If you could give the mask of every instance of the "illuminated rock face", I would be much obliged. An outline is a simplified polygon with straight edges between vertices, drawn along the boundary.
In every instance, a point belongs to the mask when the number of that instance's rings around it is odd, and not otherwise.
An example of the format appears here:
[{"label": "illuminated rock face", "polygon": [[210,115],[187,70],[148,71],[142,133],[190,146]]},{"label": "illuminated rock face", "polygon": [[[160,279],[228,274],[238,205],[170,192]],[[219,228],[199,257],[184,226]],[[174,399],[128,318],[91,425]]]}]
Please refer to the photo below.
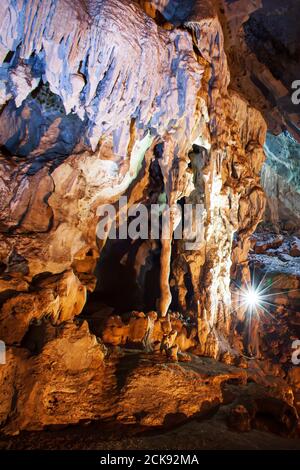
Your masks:
[{"label": "illuminated rock face", "polygon": [[228,60],[231,72],[231,87],[237,91],[262,113],[268,125],[269,134],[266,143],[267,162],[262,171],[262,184],[267,196],[267,208],[266,219],[276,225],[277,231],[280,225],[289,231],[297,229],[299,225],[299,161],[300,123],[299,103],[300,51],[299,45],[300,29],[300,16],[298,0],[287,0],[284,5],[278,0],[255,0],[250,2],[243,0],[223,0],[220,17],[224,28],[225,41]]},{"label": "illuminated rock face", "polygon": [[[190,348],[197,354],[233,362],[242,353],[242,345],[235,327],[239,320],[231,308],[230,278],[249,279],[248,254],[251,236],[264,214],[264,194],[260,185],[260,172],[264,159],[263,147],[267,127],[260,113],[235,91],[229,89],[230,77],[220,21],[209,1],[196,1],[192,10],[186,1],[186,15],[175,3],[125,1],[117,0],[73,2],[71,9],[68,0],[20,2],[6,0],[4,4],[0,27],[0,89],[1,109],[0,122],[1,168],[0,203],[1,289],[0,336],[6,343],[9,357],[20,356],[18,366],[10,359],[2,375],[12,389],[19,386],[13,382],[14,366],[18,368],[18,380],[26,380],[25,366],[34,363],[35,377],[43,376],[43,366],[59,355],[59,373],[42,405],[32,397],[30,413],[25,417],[20,410],[15,426],[10,391],[1,414],[10,430],[33,428],[52,423],[66,423],[65,407],[55,420],[41,418],[47,407],[55,406],[65,387],[76,390],[77,385],[70,376],[65,386],[60,381],[65,369],[83,376],[79,410],[69,419],[72,423],[106,416],[107,410],[98,406],[91,390],[84,401],[84,386],[103,383],[99,370],[106,364],[104,343],[111,345],[137,344],[175,359]],[[127,195],[129,203],[157,203],[162,194],[170,205],[179,201],[203,203],[204,240],[198,250],[187,250],[181,240],[143,241],[123,248],[96,239],[97,209],[100,204],[117,202],[121,195]],[[97,295],[114,306],[115,298],[123,294],[118,288],[120,281],[113,267],[116,259],[121,273],[130,262],[132,283],[124,294],[129,300],[125,310],[158,310],[122,319],[122,297],[117,313],[107,307],[101,318]],[[87,291],[94,291],[97,276],[99,281],[92,302],[84,311],[93,334],[103,339],[97,342],[80,315],[85,304]],[[19,411],[33,388],[38,397],[36,378],[20,393]],[[140,305],[129,297],[132,289],[141,289]],[[112,278],[109,295],[103,286],[109,274]],[[159,293],[145,279],[152,274]],[[72,344],[75,354],[69,357],[67,343]],[[78,351],[87,356],[86,364],[79,360]],[[77,395],[67,393],[70,407]],[[153,342],[149,344],[149,332],[153,326]],[[30,359],[28,350],[38,355]],[[164,416],[153,420],[160,424]],[[171,236],[176,224],[170,226]],[[169,315],[170,309],[179,313]],[[92,400],[97,404],[90,410]],[[148,270],[148,259],[153,258]]]},{"label": "illuminated rock face", "polygon": [[287,132],[276,136],[269,134],[267,138],[265,147],[266,151],[267,159],[262,171],[262,182],[267,198],[267,206],[266,219],[270,221],[279,230],[280,226],[290,231],[298,231],[300,219],[300,175],[299,170],[300,144]]},{"label": "illuminated rock face", "polygon": [[300,116],[298,103],[291,98],[298,98],[297,88],[299,84],[295,83],[299,80],[300,74],[299,58],[300,54],[299,44],[300,26],[299,5],[297,0],[289,0],[283,5],[280,0],[256,0],[252,1],[240,0],[235,1],[223,0],[223,16],[225,37],[232,78],[231,86],[249,100],[249,102],[261,111],[268,124],[269,131],[278,134],[287,129],[296,140],[300,141]]}]

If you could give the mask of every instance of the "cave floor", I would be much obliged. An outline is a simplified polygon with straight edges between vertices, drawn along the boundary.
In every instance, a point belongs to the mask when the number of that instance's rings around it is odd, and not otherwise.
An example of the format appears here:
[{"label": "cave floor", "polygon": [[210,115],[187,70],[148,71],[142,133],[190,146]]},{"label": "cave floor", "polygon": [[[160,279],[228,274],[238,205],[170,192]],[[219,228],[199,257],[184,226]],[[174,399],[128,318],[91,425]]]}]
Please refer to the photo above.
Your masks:
[{"label": "cave floor", "polygon": [[[173,363],[163,358],[145,354],[138,350],[118,351],[113,354],[106,369],[111,370],[115,360],[119,366],[119,383],[121,371],[127,385],[122,384],[122,390],[127,392],[117,397],[118,403],[123,403],[123,408],[133,407],[136,402],[153,417],[148,423],[155,423],[154,417],[157,412],[163,425],[147,424],[142,421],[147,412],[136,412],[137,421],[121,421],[119,413],[115,415],[117,419],[98,420],[81,422],[73,426],[51,425],[40,431],[22,431],[19,435],[0,434],[0,450],[143,450],[147,449],[168,450],[292,450],[300,449],[300,441],[298,427],[291,433],[281,425],[291,416],[288,412],[282,422],[283,402],[275,398],[279,392],[284,393],[284,383],[280,379],[264,376],[255,360],[245,369],[227,365],[209,358],[192,356],[189,363]],[[238,426],[228,427],[232,409],[243,403],[250,410],[257,406],[256,414],[245,433],[245,422],[238,417]],[[200,411],[185,415],[183,411],[191,409],[195,401],[200,401],[202,405],[195,408]],[[174,412],[165,414],[171,399]],[[129,397],[128,392],[133,392],[133,402]],[[271,398],[270,390],[278,392]],[[190,387],[196,390],[192,397]],[[217,393],[221,386],[221,396]],[[162,397],[166,397],[166,401],[162,401]]]},{"label": "cave floor", "polygon": [[14,437],[0,436],[0,450],[129,450],[220,450],[300,450],[300,439],[285,438],[272,433],[258,430],[252,430],[248,432],[236,432],[228,429],[221,409],[214,416],[203,420],[194,419],[184,424],[169,430],[150,432],[146,433],[130,427],[126,428],[118,425],[105,425],[98,423],[94,423],[87,426],[76,426],[54,431],[30,432],[24,432]]}]

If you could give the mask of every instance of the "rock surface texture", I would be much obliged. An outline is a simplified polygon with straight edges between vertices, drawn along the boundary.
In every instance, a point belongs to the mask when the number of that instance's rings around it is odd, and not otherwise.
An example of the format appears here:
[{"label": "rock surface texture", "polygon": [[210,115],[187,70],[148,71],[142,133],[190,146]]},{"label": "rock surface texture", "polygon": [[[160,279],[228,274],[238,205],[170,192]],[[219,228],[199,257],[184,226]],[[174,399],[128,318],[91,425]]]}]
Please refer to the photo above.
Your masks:
[{"label": "rock surface texture", "polygon": [[223,27],[228,60],[231,72],[231,87],[248,100],[251,104],[261,111],[268,125],[269,133],[266,145],[267,162],[263,169],[262,184],[267,196],[267,218],[277,229],[281,222],[290,230],[299,227],[299,169],[300,113],[299,95],[300,85],[300,50],[299,46],[300,30],[300,13],[298,0],[289,0],[283,3],[279,0],[223,0],[219,5],[220,17]]},{"label": "rock surface texture", "polygon": [[[252,235],[264,215],[265,197],[260,181],[267,127],[263,107],[235,85],[242,66],[232,64],[236,44],[230,45],[227,27],[237,32],[260,2],[254,2],[250,9],[240,4],[234,15],[219,2],[204,0],[189,1],[79,0],[2,0],[0,27],[0,339],[6,343],[6,365],[0,365],[0,424],[7,434],[99,419],[155,427],[193,417],[226,402],[223,384],[238,380],[246,389],[248,378],[260,387],[255,407],[234,401],[228,417],[229,426],[249,430],[266,402],[274,403],[276,418],[288,434],[296,430],[297,415],[294,402],[295,380],[290,386],[283,381],[287,370],[274,379],[262,380],[261,364],[252,374],[247,369],[245,338],[240,326],[246,318],[231,307],[231,280],[242,283],[250,279],[248,256]],[[202,204],[203,237],[197,249],[187,249],[183,241],[175,239],[176,215],[171,216],[169,239],[101,240],[96,235],[100,206],[114,204],[118,215],[107,220],[108,230],[121,227],[120,196],[128,197],[128,206],[157,204],[163,213],[166,204]],[[224,361],[227,365],[190,356],[187,352]],[[145,353],[122,353],[124,347],[143,349]]]}]

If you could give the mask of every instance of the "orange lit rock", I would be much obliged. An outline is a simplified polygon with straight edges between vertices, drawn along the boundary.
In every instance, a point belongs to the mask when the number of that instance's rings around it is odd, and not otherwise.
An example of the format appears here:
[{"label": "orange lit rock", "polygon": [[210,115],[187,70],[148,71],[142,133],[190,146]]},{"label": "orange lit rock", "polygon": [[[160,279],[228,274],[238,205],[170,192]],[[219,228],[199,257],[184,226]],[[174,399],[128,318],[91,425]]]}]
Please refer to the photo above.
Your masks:
[{"label": "orange lit rock", "polygon": [[[278,104],[287,90],[250,50],[240,27],[260,5],[258,0],[249,5],[242,0],[232,6],[208,0],[185,2],[158,0],[108,0],[90,1],[46,0],[25,2],[23,10],[12,0],[4,0],[0,32],[0,339],[7,344],[7,363],[0,367],[0,381],[3,392],[0,402],[0,420],[6,432],[42,429],[47,426],[73,424],[88,420],[117,420],[122,423],[155,426],[172,424],[213,409],[224,401],[223,384],[233,380],[245,385],[249,365],[245,355],[252,351],[256,363],[262,361],[254,380],[266,382],[265,376],[284,377],[289,373],[290,343],[296,334],[299,295],[290,293],[285,302],[278,295],[275,310],[280,330],[267,321],[248,330],[257,333],[255,339],[246,338],[247,317],[232,310],[231,281],[250,282],[249,257],[262,270],[265,262],[296,266],[299,249],[297,241],[277,255],[273,250],[282,249],[282,237],[254,242],[251,236],[265,215],[265,196],[260,179],[267,127],[276,132],[286,125],[295,129],[297,118]],[[168,238],[113,241],[96,237],[97,224],[105,218],[99,215],[99,208],[112,203],[117,212],[106,221],[106,229],[122,229],[122,209],[117,208],[120,196],[128,197],[128,206],[158,204],[161,213],[172,207]],[[174,234],[179,223],[175,204],[201,204],[202,237],[196,247],[190,245],[196,240],[176,240]],[[234,426],[242,431],[249,428],[247,411],[241,405],[232,411]],[[273,109],[250,77],[260,78],[277,102]],[[299,288],[298,275],[286,273],[279,288]],[[276,401],[275,413],[285,420],[286,408]],[[287,385],[277,381],[274,387],[285,393]],[[287,386],[287,401],[291,407],[292,388]],[[298,387],[296,377],[290,377],[293,388]]]},{"label": "orange lit rock", "polygon": [[[39,320],[45,317],[51,318],[54,323],[60,323],[72,319],[82,311],[86,300],[86,289],[71,270],[59,275],[49,276],[35,284],[35,290],[31,292],[19,293],[9,298],[4,302],[0,311],[0,337],[8,344],[20,343],[33,320]],[[7,289],[9,293],[11,289]],[[12,282],[11,286],[15,285]]]}]

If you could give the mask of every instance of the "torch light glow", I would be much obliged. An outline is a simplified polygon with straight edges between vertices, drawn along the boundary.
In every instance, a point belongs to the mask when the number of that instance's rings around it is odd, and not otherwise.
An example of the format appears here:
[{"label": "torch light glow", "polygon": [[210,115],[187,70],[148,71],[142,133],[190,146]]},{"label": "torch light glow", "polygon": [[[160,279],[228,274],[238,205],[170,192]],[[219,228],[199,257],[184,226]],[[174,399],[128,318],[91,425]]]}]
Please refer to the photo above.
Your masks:
[{"label": "torch light glow", "polygon": [[299,291],[299,289],[290,289],[285,291],[279,290],[275,291],[274,287],[281,281],[280,277],[274,280],[272,279],[266,279],[267,274],[266,272],[262,279],[258,279],[254,276],[249,284],[247,283],[241,286],[235,283],[232,292],[232,311],[236,313],[239,319],[246,322],[245,323],[248,327],[248,345],[250,357],[248,358],[260,357],[259,350],[258,330],[261,323],[269,323],[275,321],[276,311],[277,306],[276,301],[276,296],[288,294],[293,291]]},{"label": "torch light glow", "polygon": [[281,279],[277,277],[276,281],[266,280],[266,273],[258,283],[253,278],[250,284],[246,283],[243,287],[236,284],[232,292],[232,305],[233,311],[238,311],[247,312],[251,316],[255,314],[257,317],[261,317],[265,315],[274,319],[275,319],[271,312],[277,307],[277,304],[271,301],[279,295],[284,295],[294,291],[299,291],[299,289],[277,290],[274,289]]},{"label": "torch light glow", "polygon": [[260,295],[259,291],[254,288],[255,287],[249,287],[251,288],[247,289],[243,292],[242,293],[242,297],[243,297],[246,304],[249,309],[256,309],[263,301],[263,297],[264,296]]},{"label": "torch light glow", "polygon": [[270,301],[275,294],[270,292],[272,286],[268,285],[266,286],[263,279],[260,283],[256,284],[253,282],[242,287],[239,286],[235,291],[233,298],[233,303],[235,310],[239,310],[247,313],[251,316],[255,315],[259,317],[263,314],[268,314],[266,315],[273,317],[269,309],[275,305]]}]

